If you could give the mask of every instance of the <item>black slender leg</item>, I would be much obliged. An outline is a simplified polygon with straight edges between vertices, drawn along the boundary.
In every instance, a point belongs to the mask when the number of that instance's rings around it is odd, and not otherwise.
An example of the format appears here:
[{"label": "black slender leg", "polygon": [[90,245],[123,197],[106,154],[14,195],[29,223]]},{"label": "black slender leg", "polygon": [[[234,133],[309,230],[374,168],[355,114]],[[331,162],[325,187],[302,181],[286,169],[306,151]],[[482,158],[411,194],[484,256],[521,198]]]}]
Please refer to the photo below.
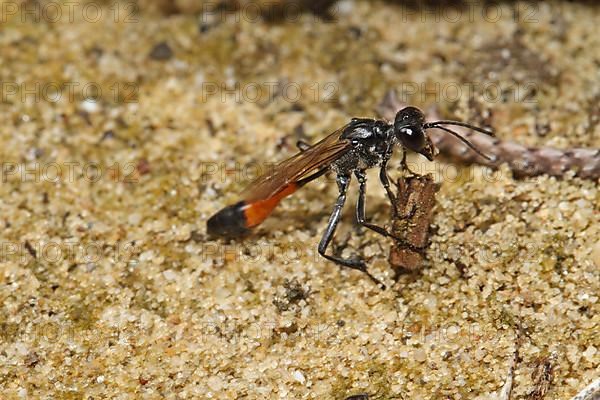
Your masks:
[{"label": "black slender leg", "polygon": [[418,175],[414,173],[408,166],[406,161],[407,155],[407,150],[405,149],[403,149],[403,154],[402,158],[401,163],[402,168],[408,172],[409,176],[415,176]]},{"label": "black slender leg", "polygon": [[297,181],[296,184],[300,187],[318,178],[328,172],[329,170],[328,168],[324,168],[307,177]]},{"label": "black slender leg", "polygon": [[361,271],[367,275],[372,281],[385,290],[385,285],[369,273],[364,262],[359,259],[346,259],[326,254],[326,251],[333,238],[337,225],[341,217],[342,211],[346,198],[347,189],[350,182],[350,176],[338,175],[337,180],[339,191],[339,195],[330,217],[327,227],[318,246],[318,250],[319,254],[329,260],[334,262],[339,265]]},{"label": "black slender leg", "polygon": [[410,171],[406,163],[407,151],[406,149],[403,149],[403,153],[401,161],[401,165],[404,170],[406,170]]},{"label": "black slender leg", "polygon": [[296,144],[297,148],[302,152],[307,150],[307,149],[311,147],[311,145],[305,141],[301,140],[298,140]]},{"label": "black slender leg", "polygon": [[412,245],[405,240],[390,233],[384,228],[366,221],[365,212],[366,184],[366,176],[364,171],[355,171],[355,174],[359,183],[359,193],[356,208],[356,214],[359,224],[384,236],[391,238],[414,251],[418,252],[424,249]]},{"label": "black slender leg", "polygon": [[398,214],[396,198],[394,194],[391,189],[389,179],[387,175],[387,171],[386,171],[388,159],[384,159],[380,167],[379,175],[380,181],[382,185],[386,191],[388,197],[391,203],[393,215],[393,218],[397,218]]}]

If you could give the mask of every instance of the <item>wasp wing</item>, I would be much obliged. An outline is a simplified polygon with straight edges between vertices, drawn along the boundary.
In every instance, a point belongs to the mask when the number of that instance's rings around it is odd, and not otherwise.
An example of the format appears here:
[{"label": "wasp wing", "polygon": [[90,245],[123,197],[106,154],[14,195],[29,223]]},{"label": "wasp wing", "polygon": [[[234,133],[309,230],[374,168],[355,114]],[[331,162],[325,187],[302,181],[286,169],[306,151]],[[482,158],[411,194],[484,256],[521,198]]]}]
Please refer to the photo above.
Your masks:
[{"label": "wasp wing", "polygon": [[243,198],[246,202],[250,203],[270,198],[282,191],[306,176],[313,171],[325,168],[350,149],[350,141],[345,139],[339,139],[348,124],[332,133],[311,147],[275,165],[268,171],[250,183],[243,193]]}]

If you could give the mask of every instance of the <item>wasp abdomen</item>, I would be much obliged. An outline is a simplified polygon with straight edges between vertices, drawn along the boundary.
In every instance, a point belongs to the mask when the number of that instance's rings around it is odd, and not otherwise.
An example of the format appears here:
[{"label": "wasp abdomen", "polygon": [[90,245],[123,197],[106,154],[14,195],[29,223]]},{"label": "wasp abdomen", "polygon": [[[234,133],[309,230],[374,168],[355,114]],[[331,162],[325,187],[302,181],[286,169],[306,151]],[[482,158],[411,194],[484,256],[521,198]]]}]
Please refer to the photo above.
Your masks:
[{"label": "wasp abdomen", "polygon": [[207,232],[210,236],[231,238],[243,236],[249,233],[249,230],[244,210],[248,207],[243,200],[233,205],[224,208],[207,220]]},{"label": "wasp abdomen", "polygon": [[241,201],[233,205],[227,207],[221,210],[211,217],[207,222],[207,233],[211,236],[218,237],[233,238],[243,236],[249,233],[251,228],[255,227],[262,223],[271,213],[283,198],[295,192],[303,184],[295,183],[290,183],[285,186],[278,192],[272,196],[262,200],[254,201]]}]

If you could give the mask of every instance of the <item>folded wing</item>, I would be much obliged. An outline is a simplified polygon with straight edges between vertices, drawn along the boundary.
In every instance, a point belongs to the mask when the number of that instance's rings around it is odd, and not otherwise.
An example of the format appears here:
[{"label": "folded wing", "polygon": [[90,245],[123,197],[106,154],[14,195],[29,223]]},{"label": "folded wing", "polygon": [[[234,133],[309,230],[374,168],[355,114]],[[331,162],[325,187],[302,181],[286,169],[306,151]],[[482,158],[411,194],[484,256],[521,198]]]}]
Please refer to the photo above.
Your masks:
[{"label": "folded wing", "polygon": [[266,200],[276,196],[283,191],[289,190],[291,186],[311,173],[328,167],[334,161],[350,149],[350,144],[349,140],[339,138],[347,126],[347,125],[332,133],[311,147],[275,165],[266,173],[259,177],[249,184],[242,194],[242,198],[248,203],[253,203],[259,201]]}]

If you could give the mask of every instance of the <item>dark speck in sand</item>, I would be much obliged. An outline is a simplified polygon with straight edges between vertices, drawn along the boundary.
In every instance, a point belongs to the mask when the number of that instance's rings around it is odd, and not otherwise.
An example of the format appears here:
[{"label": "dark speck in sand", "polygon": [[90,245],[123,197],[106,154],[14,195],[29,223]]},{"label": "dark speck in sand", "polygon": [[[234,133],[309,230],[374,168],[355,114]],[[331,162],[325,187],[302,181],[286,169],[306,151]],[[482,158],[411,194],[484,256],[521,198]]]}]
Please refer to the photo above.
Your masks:
[{"label": "dark speck in sand", "polygon": [[153,47],[149,55],[151,59],[159,61],[165,61],[171,59],[173,55],[173,51],[169,45],[165,42],[161,42]]}]

